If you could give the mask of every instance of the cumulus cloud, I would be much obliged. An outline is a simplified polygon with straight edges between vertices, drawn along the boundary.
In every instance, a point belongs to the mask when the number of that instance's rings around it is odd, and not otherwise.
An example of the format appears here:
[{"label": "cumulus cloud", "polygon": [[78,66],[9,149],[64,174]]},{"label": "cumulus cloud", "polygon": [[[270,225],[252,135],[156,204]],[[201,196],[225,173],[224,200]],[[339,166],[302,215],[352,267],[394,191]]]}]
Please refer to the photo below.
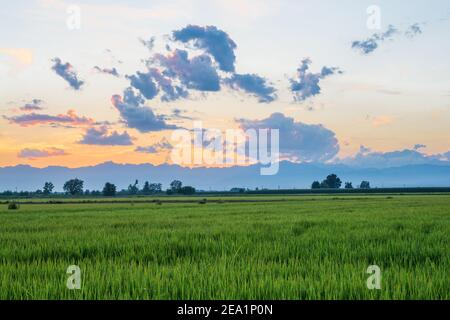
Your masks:
[{"label": "cumulus cloud", "polygon": [[352,41],[352,48],[361,52],[362,54],[367,55],[371,53],[377,49],[381,43],[388,39],[392,39],[393,35],[397,33],[398,31],[393,25],[389,25],[387,31],[380,33],[374,33],[372,36],[365,40],[357,41]]},{"label": "cumulus cloud", "polygon": [[111,68],[100,68],[99,66],[95,66],[94,69],[100,73],[107,74],[117,77],[120,77],[120,75],[115,67]]},{"label": "cumulus cloud", "polygon": [[203,54],[189,58],[187,51],[176,49],[173,53],[166,56],[161,54],[156,54],[153,58],[152,62],[156,62],[166,69],[162,72],[166,77],[174,79],[179,79],[182,85],[188,89],[192,89],[200,91],[220,91],[220,78],[217,71],[213,65],[211,58],[207,55]]},{"label": "cumulus cloud", "polygon": [[281,113],[274,113],[268,118],[260,120],[253,120],[241,119],[237,120],[242,129],[279,129],[279,149],[281,155],[295,161],[308,162],[325,162],[330,160],[336,156],[340,149],[339,144],[334,132],[321,125],[306,124],[301,122],[295,122],[293,118],[287,117]]},{"label": "cumulus cloud", "polygon": [[228,85],[234,89],[239,89],[243,91],[253,95],[258,98],[258,102],[267,103],[274,101],[277,97],[276,90],[272,85],[268,83],[267,79],[255,74],[233,74],[233,76],[225,81]]},{"label": "cumulus cloud", "polygon": [[26,149],[22,149],[18,154],[18,158],[25,158],[33,160],[34,159],[38,158],[42,158],[56,156],[60,156],[67,155],[67,154],[64,150],[56,148],[42,149],[36,149],[24,148]]},{"label": "cumulus cloud", "polygon": [[136,152],[153,154],[158,153],[162,151],[171,150],[173,147],[167,139],[163,138],[162,140],[157,143],[154,144],[149,146],[137,146],[135,150]]},{"label": "cumulus cloud", "polygon": [[120,134],[116,131],[109,133],[107,127],[103,126],[98,129],[94,128],[88,128],[83,137],[79,142],[81,144],[94,145],[117,146],[121,146],[132,145],[133,143],[132,141],[133,139],[126,131]]},{"label": "cumulus cloud", "polygon": [[43,109],[41,105],[43,104],[43,101],[39,99],[34,99],[21,107],[20,106],[20,110],[25,111],[34,111],[41,110]]},{"label": "cumulus cloud", "polygon": [[[147,71],[137,71],[136,74],[126,76],[130,81],[130,86],[138,90],[146,99],[151,100],[159,96],[162,102],[169,102],[189,97],[191,91],[208,92],[217,92],[221,90],[221,84],[224,83],[234,90],[240,90],[257,97],[259,102],[269,103],[275,100],[276,96],[274,87],[264,78],[255,74],[236,74],[234,65],[236,59],[234,52],[236,45],[226,33],[213,26],[202,27],[189,25],[182,29],[173,31],[172,40],[183,43],[187,47],[196,49],[196,52],[180,49],[172,49],[166,44],[166,53],[154,53],[147,61]],[[142,43],[153,50],[154,38],[147,41],[141,39]]]},{"label": "cumulus cloud", "polygon": [[189,94],[187,90],[181,86],[174,84],[170,78],[164,76],[158,69],[154,68],[149,68],[149,75],[151,75],[155,81],[159,86],[159,88],[165,93],[161,97],[161,101],[168,102],[176,100],[180,98],[186,98]]},{"label": "cumulus cloud", "polygon": [[54,70],[56,74],[63,78],[63,79],[67,81],[71,88],[75,90],[80,90],[82,86],[84,83],[84,81],[78,79],[77,73],[73,70],[73,66],[69,63],[62,63],[61,59],[59,58],[55,58],[51,60],[54,63],[52,67],[52,70]]},{"label": "cumulus cloud", "polygon": [[186,43],[192,42],[193,46],[198,49],[201,49],[213,57],[219,66],[220,70],[227,72],[235,72],[235,66],[234,66],[236,58],[234,51],[237,47],[234,41],[230,38],[228,34],[214,26],[208,26],[204,27],[193,25],[189,25],[182,29],[173,31],[172,35],[174,40]]},{"label": "cumulus cloud", "polygon": [[290,79],[290,89],[294,96],[294,100],[299,101],[303,101],[309,98],[317,95],[321,93],[320,81],[332,75],[337,74],[342,74],[343,72],[339,68],[333,67],[328,67],[324,66],[320,73],[313,73],[308,70],[312,61],[308,58],[301,60],[301,64],[297,71],[297,77]]},{"label": "cumulus cloud", "polygon": [[162,130],[176,129],[178,126],[167,124],[163,115],[155,115],[152,109],[143,105],[145,101],[140,94],[135,94],[132,88],[127,88],[123,94],[123,98],[119,95],[112,96],[112,103],[117,110],[119,111],[123,121],[129,128],[134,128],[141,132],[161,131]]},{"label": "cumulus cloud", "polygon": [[155,83],[151,74],[143,73],[138,71],[135,75],[127,76],[127,77],[130,81],[131,86],[138,90],[146,99],[152,99],[158,94],[159,90]]},{"label": "cumulus cloud", "polygon": [[10,117],[3,117],[11,122],[9,123],[14,123],[24,127],[42,124],[48,124],[79,125],[90,125],[96,123],[93,119],[82,116],[78,116],[74,110],[68,110],[67,114],[52,115],[32,113],[28,114]]},{"label": "cumulus cloud", "polygon": [[377,168],[397,167],[407,165],[432,164],[441,164],[443,159],[443,155],[428,155],[417,150],[408,149],[385,152],[378,152],[367,149],[366,152],[360,151],[356,155],[336,161],[341,163],[356,167]]}]

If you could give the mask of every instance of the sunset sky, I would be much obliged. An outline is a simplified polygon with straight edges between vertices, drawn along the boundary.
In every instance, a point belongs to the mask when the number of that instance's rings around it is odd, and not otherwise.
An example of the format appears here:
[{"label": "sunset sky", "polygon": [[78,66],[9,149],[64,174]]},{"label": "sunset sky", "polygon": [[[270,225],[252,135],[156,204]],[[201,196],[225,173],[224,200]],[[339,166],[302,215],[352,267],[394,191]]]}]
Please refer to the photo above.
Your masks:
[{"label": "sunset sky", "polygon": [[[18,0],[2,3],[0,17],[0,166],[27,164],[38,167],[57,165],[76,167],[111,161],[119,163],[165,163],[171,148],[171,131],[178,127],[192,128],[194,121],[202,121],[204,128],[280,128],[280,150],[288,159],[310,162],[340,162],[357,165],[365,161],[375,166],[395,158],[394,165],[450,159],[450,2],[445,0],[417,1],[250,0],[185,1],[121,0],[111,1]],[[370,24],[378,15],[369,9],[374,3],[379,9],[379,29]]]}]

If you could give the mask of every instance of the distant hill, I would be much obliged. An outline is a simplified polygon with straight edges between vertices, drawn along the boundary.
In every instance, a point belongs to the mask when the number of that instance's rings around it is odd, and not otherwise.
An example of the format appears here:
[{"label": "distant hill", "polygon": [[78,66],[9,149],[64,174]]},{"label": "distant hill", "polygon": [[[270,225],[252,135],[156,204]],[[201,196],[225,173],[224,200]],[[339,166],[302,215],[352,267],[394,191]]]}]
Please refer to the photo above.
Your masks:
[{"label": "distant hill", "polygon": [[331,173],[335,173],[344,181],[351,181],[355,187],[362,180],[370,180],[372,187],[437,187],[450,186],[450,165],[411,165],[398,167],[377,169],[371,168],[356,168],[343,165],[313,164],[300,164],[285,161],[281,163],[278,174],[273,176],[260,176],[260,165],[244,167],[218,168],[185,168],[175,165],[165,165],[156,166],[149,164],[119,164],[108,162],[94,166],[75,168],[70,168],[55,166],[40,169],[25,165],[0,168],[0,190],[21,190],[32,191],[42,187],[45,181],[50,181],[54,183],[57,191],[61,191],[65,181],[76,177],[85,181],[85,189],[98,190],[102,188],[105,182],[111,182],[117,185],[119,189],[125,188],[137,178],[142,187],[143,181],[160,182],[166,188],[173,179],[181,180],[185,185],[191,185],[200,190],[228,190],[234,187],[257,188],[268,188],[272,189],[283,188],[309,188],[313,180],[321,180]]}]

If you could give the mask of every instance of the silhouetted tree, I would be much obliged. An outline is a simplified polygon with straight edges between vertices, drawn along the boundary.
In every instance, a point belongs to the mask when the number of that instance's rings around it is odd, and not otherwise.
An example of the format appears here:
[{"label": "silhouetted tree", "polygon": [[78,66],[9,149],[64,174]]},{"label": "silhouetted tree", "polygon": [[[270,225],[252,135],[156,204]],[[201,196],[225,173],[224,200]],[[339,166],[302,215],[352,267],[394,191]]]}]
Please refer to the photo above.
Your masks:
[{"label": "silhouetted tree", "polygon": [[334,189],[338,189],[341,187],[342,183],[340,179],[341,178],[338,178],[336,174],[331,174],[327,176],[327,177],[322,183],[328,188]]},{"label": "silhouetted tree", "polygon": [[182,186],[182,182],[178,180],[175,180],[170,183],[170,188],[173,193],[179,193],[180,189],[181,191]]},{"label": "silhouetted tree", "polygon": [[148,181],[147,180],[144,184],[142,191],[142,194],[147,195],[151,194],[150,185]]},{"label": "silhouetted tree", "polygon": [[103,196],[115,196],[116,194],[116,186],[114,184],[107,182],[104,187],[102,192]]},{"label": "silhouetted tree", "polygon": [[162,190],[162,184],[160,183],[151,183],[150,186],[150,192],[153,193],[160,193]]},{"label": "silhouetted tree", "polygon": [[54,188],[54,187],[53,183],[49,182],[45,182],[43,189],[43,193],[46,195],[48,195],[52,193]]},{"label": "silhouetted tree", "polygon": [[190,186],[185,186],[180,188],[179,193],[186,195],[190,195],[195,193],[196,191],[194,187]]},{"label": "silhouetted tree", "polygon": [[360,185],[360,188],[363,189],[368,189],[372,188],[370,186],[370,182],[368,181],[362,181]]},{"label": "silhouetted tree", "polygon": [[317,189],[321,188],[321,185],[319,181],[314,181],[311,186],[311,189]]},{"label": "silhouetted tree", "polygon": [[131,185],[131,183],[128,187],[128,193],[131,195],[136,195],[139,191],[138,184],[138,180],[135,180],[135,181],[134,185]]},{"label": "silhouetted tree", "polygon": [[352,182],[346,182],[345,185],[345,189],[353,189],[353,187]]},{"label": "silhouetted tree", "polygon": [[76,178],[77,179],[72,179],[66,182],[63,187],[63,190],[67,193],[71,195],[78,195],[83,194],[83,187],[84,181],[81,180]]}]

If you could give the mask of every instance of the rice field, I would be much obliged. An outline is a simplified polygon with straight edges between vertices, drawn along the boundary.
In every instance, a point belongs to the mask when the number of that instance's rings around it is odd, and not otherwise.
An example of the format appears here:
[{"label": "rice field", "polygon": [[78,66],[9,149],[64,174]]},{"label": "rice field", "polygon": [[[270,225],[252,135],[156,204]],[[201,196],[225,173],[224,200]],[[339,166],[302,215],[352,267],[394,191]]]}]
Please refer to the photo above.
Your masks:
[{"label": "rice field", "polygon": [[[248,203],[215,197],[199,204],[197,198],[182,198],[179,203],[126,202],[112,203],[22,204],[19,210],[8,210],[6,204],[0,205],[0,299],[320,299],[450,299],[449,271],[450,253],[450,195],[360,195],[320,196],[250,197]],[[368,290],[366,282],[370,275],[366,271],[369,265],[378,265],[381,271],[381,289]],[[81,289],[69,290],[66,284],[69,275],[66,271],[70,265],[78,265],[81,271]]]}]

